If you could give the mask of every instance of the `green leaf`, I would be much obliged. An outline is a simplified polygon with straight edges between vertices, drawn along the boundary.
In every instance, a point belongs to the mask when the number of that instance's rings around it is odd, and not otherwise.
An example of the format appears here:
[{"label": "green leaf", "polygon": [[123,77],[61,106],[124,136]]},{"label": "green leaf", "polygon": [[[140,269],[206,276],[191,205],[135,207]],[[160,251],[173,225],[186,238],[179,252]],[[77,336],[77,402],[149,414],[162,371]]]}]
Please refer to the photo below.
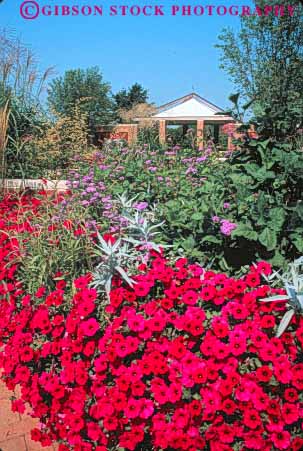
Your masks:
[{"label": "green leaf", "polygon": [[183,389],[183,398],[188,400],[191,399],[191,391],[188,389]]},{"label": "green leaf", "polygon": [[268,262],[272,265],[278,267],[283,267],[283,266],[285,263],[285,259],[277,249],[274,255],[271,259],[268,259]]},{"label": "green leaf", "polygon": [[221,244],[222,240],[219,238],[215,236],[211,235],[208,235],[204,237],[201,240],[202,244],[204,242],[208,242],[216,244]]},{"label": "green leaf", "polygon": [[255,177],[255,175],[260,168],[256,163],[250,163],[245,165],[245,171],[253,177]]},{"label": "green leaf", "polygon": [[302,221],[303,219],[303,204],[302,202],[298,202],[296,206],[296,209],[295,210],[297,214],[300,218]]},{"label": "green leaf", "polygon": [[269,212],[269,217],[271,221],[267,226],[276,231],[280,231],[284,223],[285,219],[285,213],[284,209],[279,207],[274,207],[276,208],[272,208]]},{"label": "green leaf", "polygon": [[252,229],[252,227],[248,224],[244,223],[240,223],[236,229],[232,232],[232,236],[233,238],[238,236],[239,237],[243,237],[249,240],[253,240],[254,241],[258,240],[258,233]]},{"label": "green leaf", "polygon": [[224,257],[221,257],[219,265],[220,265],[220,266],[223,270],[224,271],[229,271],[230,269],[230,268],[226,261]]},{"label": "green leaf", "polygon": [[247,102],[247,103],[242,106],[243,110],[246,111],[255,101],[255,99],[251,99],[251,100]]},{"label": "green leaf", "polygon": [[268,139],[263,141],[259,141],[258,144],[265,150],[271,140],[270,138]]},{"label": "green leaf", "polygon": [[181,246],[186,250],[189,251],[193,249],[194,249],[196,243],[195,242],[195,238],[194,240],[193,236],[190,236],[181,242]]},{"label": "green leaf", "polygon": [[194,220],[195,220],[199,221],[203,219],[203,215],[201,213],[197,212],[195,213],[190,217]]},{"label": "green leaf", "polygon": [[238,93],[230,95],[228,99],[233,103],[236,105],[238,104],[239,96],[240,98],[240,93]]},{"label": "green leaf", "polygon": [[269,251],[274,250],[277,244],[277,237],[274,231],[273,231],[267,227],[266,227],[259,236],[259,242]]},{"label": "green leaf", "polygon": [[297,249],[300,253],[303,253],[303,234],[295,233],[294,233],[290,235],[290,238],[292,242]]}]

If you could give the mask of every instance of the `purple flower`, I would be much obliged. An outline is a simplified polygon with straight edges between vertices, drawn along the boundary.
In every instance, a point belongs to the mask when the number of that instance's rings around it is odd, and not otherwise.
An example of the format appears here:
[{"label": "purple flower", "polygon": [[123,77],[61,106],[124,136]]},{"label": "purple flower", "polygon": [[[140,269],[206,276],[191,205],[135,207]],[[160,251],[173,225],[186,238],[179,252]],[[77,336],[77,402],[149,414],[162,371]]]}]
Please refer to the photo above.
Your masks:
[{"label": "purple flower", "polygon": [[208,158],[205,156],[201,156],[203,157],[198,157],[196,160],[197,163],[205,162],[204,161]]},{"label": "purple flower", "polygon": [[128,220],[126,218],[120,217],[119,216],[118,221],[121,225],[122,226],[127,226],[128,224]]},{"label": "purple flower", "polygon": [[138,210],[140,211],[146,209],[148,207],[148,203],[146,202],[140,202],[135,204],[134,203],[133,207]]},{"label": "purple flower", "polygon": [[237,224],[233,223],[228,220],[222,219],[221,222],[220,230],[222,234],[227,235],[225,236],[230,236],[233,230],[237,228]]},{"label": "purple flower", "polygon": [[215,215],[215,216],[212,217],[212,221],[215,223],[219,223],[220,222],[220,218],[219,217]]},{"label": "purple flower", "polygon": [[84,176],[82,179],[83,183],[91,182],[92,180],[92,176],[88,175]]},{"label": "purple flower", "polygon": [[91,221],[87,221],[85,224],[85,227],[88,229],[96,229],[96,221],[94,220],[89,220]]},{"label": "purple flower", "polygon": [[[114,213],[110,212],[105,212],[103,213],[105,217],[106,215],[108,219],[110,219],[114,218]],[[107,215],[104,214],[107,213]]]},{"label": "purple flower", "polygon": [[224,202],[223,204],[223,208],[228,209],[230,208],[230,203],[228,202]]},{"label": "purple flower", "polygon": [[195,174],[196,172],[197,174],[197,169],[196,169],[192,166],[191,166],[186,170],[185,174],[187,175],[191,173]]},{"label": "purple flower", "polygon": [[96,191],[96,188],[94,186],[90,186],[86,188],[86,192],[88,193],[92,193]]}]

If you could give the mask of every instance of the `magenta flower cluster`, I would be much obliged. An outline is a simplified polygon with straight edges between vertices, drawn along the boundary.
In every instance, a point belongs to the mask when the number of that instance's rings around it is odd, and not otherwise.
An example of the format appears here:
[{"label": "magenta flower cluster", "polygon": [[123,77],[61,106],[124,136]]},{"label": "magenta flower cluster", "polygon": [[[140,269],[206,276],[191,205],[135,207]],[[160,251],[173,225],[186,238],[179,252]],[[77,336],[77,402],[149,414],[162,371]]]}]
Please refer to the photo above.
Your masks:
[{"label": "magenta flower cluster", "polygon": [[220,231],[223,235],[230,236],[233,230],[234,230],[237,228],[237,224],[236,224],[232,222],[227,219],[223,219],[216,215],[212,217],[212,221],[215,223],[219,223],[220,225]]}]

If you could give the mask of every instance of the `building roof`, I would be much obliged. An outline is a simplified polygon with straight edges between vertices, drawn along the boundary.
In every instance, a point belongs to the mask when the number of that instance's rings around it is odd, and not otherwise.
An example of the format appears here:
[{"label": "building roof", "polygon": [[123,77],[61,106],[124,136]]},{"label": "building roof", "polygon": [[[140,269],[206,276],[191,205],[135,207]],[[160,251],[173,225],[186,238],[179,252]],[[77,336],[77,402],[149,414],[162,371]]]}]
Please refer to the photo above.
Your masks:
[{"label": "building roof", "polygon": [[178,120],[188,120],[192,119],[195,120],[200,119],[225,120],[228,118],[231,120],[228,116],[216,115],[218,113],[224,113],[222,109],[210,102],[195,93],[191,93],[173,101],[165,104],[157,108],[157,112],[151,117],[155,119]]}]

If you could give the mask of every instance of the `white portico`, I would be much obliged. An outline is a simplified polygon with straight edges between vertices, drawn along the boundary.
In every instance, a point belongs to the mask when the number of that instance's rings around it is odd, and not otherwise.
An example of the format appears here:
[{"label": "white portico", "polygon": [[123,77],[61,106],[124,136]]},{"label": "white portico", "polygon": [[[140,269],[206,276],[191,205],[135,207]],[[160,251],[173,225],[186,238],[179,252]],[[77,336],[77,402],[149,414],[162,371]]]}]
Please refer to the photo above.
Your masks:
[{"label": "white portico", "polygon": [[205,126],[212,126],[213,136],[216,140],[219,135],[220,126],[227,123],[235,122],[233,118],[227,115],[222,114],[223,110],[195,93],[192,93],[163,105],[157,108],[157,112],[150,118],[159,122],[159,136],[161,144],[166,142],[166,137],[167,125],[184,125],[184,131],[195,123],[197,130],[197,140],[199,144],[199,147],[203,147],[203,142],[205,138]]}]

